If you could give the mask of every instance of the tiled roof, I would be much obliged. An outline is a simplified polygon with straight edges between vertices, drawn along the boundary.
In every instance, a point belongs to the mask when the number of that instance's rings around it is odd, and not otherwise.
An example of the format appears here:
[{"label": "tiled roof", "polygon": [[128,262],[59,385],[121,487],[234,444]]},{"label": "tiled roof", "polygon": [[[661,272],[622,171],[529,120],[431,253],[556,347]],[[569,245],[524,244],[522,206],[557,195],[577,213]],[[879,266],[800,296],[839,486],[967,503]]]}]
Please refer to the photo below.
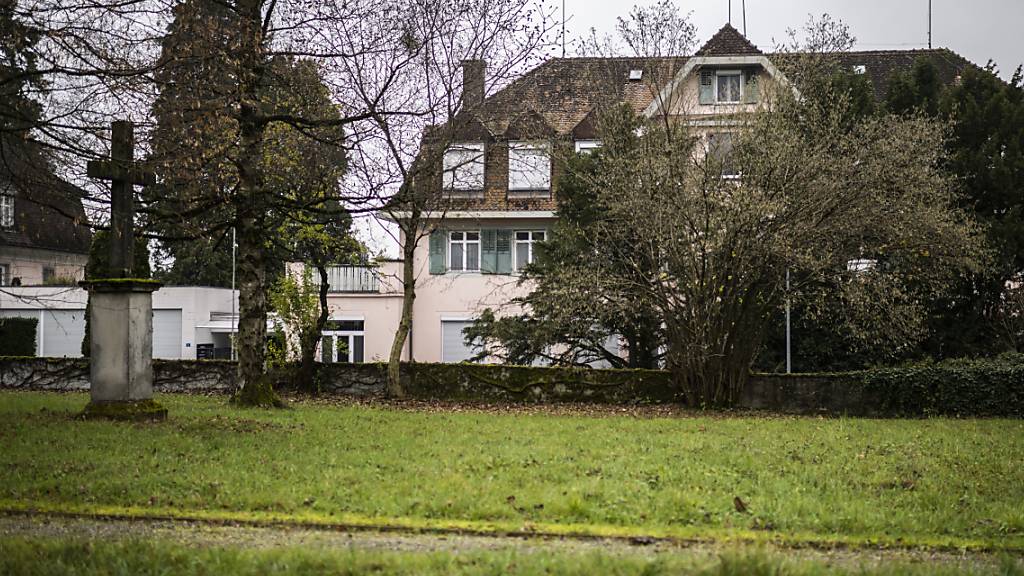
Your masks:
[{"label": "tiled roof", "polygon": [[15,226],[11,229],[0,228],[0,250],[4,246],[13,246],[44,249],[83,254],[87,254],[91,240],[91,234],[82,203],[84,191],[62,180],[53,174],[52,168],[37,152],[25,150],[29,145],[23,141],[4,144],[0,137],[0,188],[8,193],[13,192],[15,199]]},{"label": "tiled roof", "polygon": [[763,53],[755,46],[743,35],[728,23],[727,23],[714,35],[696,52],[696,56],[750,55],[756,55]]},{"label": "tiled roof", "polygon": [[[587,130],[585,118],[601,104],[627,102],[639,113],[643,111],[661,88],[685,66],[687,57],[671,58],[557,58],[546,61],[488,98],[473,113],[475,120],[484,126],[489,134],[500,138],[518,134],[528,119],[539,126],[538,118],[544,119],[543,125],[559,135],[568,135],[580,130]],[[873,85],[877,99],[884,99],[894,72],[910,69],[918,58],[926,58],[934,64],[942,81],[949,84],[966,68],[974,65],[949,49],[848,52],[835,55],[841,66],[864,66],[864,72]],[[784,71],[791,54],[763,54]],[[640,81],[629,81],[629,72],[636,69],[644,71]]]}]

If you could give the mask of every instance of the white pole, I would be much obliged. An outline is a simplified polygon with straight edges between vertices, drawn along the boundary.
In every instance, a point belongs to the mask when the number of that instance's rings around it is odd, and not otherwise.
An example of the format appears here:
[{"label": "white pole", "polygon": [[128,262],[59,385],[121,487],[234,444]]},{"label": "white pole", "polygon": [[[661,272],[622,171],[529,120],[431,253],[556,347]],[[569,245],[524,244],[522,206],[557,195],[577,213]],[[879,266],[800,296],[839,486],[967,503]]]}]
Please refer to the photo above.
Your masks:
[{"label": "white pole", "polygon": [[237,247],[236,238],[236,230],[233,226],[232,231],[232,273],[231,288],[232,292],[231,299],[231,332],[229,336],[231,347],[231,360],[236,360],[236,351],[235,347],[236,333],[236,300],[237,296],[236,291],[236,251]]},{"label": "white pole", "polygon": [[785,306],[786,320],[786,374],[791,373],[791,310],[789,293],[790,287],[790,272],[787,267],[786,274],[786,302]]}]

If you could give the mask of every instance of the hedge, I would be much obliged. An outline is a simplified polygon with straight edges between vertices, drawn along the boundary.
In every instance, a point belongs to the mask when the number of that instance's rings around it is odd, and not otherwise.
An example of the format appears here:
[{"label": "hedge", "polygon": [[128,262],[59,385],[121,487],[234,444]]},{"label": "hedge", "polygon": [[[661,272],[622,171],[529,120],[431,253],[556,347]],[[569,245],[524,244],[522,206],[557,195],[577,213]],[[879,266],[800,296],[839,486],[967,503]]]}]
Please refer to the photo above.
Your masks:
[{"label": "hedge", "polygon": [[11,317],[9,318],[0,318],[0,356],[36,356],[38,318],[29,318]]},{"label": "hedge", "polygon": [[867,396],[872,397],[880,412],[893,415],[1001,416],[1024,417],[1024,355],[1012,354],[990,359],[950,360],[939,363],[925,363],[901,367],[869,370],[862,373],[861,383]]}]

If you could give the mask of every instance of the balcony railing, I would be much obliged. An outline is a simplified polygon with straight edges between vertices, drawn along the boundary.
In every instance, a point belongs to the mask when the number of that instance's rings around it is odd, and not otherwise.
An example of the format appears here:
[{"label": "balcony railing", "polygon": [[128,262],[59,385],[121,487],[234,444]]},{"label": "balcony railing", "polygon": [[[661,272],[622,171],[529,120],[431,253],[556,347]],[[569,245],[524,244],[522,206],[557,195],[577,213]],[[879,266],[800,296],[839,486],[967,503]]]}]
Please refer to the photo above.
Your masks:
[{"label": "balcony railing", "polygon": [[[352,293],[375,293],[379,291],[379,283],[375,267],[369,266],[341,265],[343,266],[332,266],[327,269],[328,282],[331,292]],[[314,280],[318,278],[318,274],[313,274]]]}]

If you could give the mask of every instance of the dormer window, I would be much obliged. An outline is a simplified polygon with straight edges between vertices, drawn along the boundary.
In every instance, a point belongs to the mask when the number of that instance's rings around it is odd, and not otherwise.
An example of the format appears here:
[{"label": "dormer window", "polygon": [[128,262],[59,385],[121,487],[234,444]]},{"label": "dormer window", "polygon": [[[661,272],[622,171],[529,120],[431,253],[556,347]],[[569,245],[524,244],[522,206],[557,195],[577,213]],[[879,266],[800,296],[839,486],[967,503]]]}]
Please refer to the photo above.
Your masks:
[{"label": "dormer window", "polygon": [[721,104],[736,104],[741,102],[743,78],[741,71],[737,70],[731,71],[716,71],[715,94],[715,102]]},{"label": "dormer window", "polygon": [[463,192],[482,191],[484,187],[484,178],[485,168],[483,143],[461,143],[450,146],[445,152],[443,159],[443,186],[446,191],[453,192]]},{"label": "dormer window", "polygon": [[8,189],[0,189],[0,227],[5,228],[12,228],[14,225],[14,197],[12,192]]},{"label": "dormer window", "polygon": [[600,140],[577,140],[575,143],[575,149],[576,153],[588,154],[600,148],[602,144]]},{"label": "dormer window", "polygon": [[519,196],[548,195],[550,190],[551,178],[550,144],[546,142],[509,142],[508,173],[508,188],[510,196]]}]

